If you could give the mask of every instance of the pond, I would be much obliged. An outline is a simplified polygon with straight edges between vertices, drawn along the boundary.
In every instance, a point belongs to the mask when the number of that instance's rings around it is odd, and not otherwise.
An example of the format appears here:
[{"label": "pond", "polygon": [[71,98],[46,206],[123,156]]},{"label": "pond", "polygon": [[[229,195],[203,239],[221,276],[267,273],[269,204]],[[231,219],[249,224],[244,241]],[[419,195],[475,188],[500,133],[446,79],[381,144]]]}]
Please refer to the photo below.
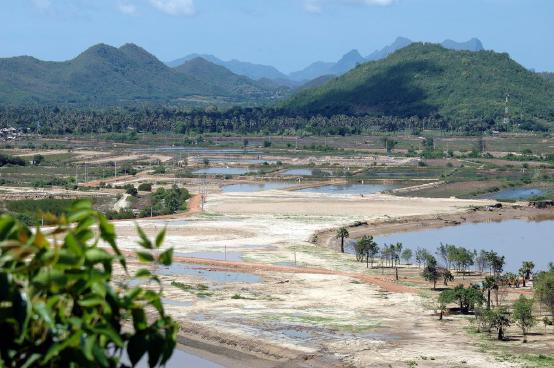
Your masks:
[{"label": "pond", "polygon": [[262,281],[261,277],[255,274],[249,273],[217,270],[213,270],[197,265],[178,262],[174,262],[173,265],[161,267],[156,274],[169,276],[182,275],[192,276],[216,282],[233,282],[254,283],[258,283]]},{"label": "pond", "polygon": [[318,193],[341,194],[368,194],[381,192],[392,189],[397,187],[393,185],[373,184],[345,184],[343,185],[327,185],[318,187],[308,188],[298,190],[298,192],[311,192]]},{"label": "pond", "polygon": [[280,175],[285,176],[311,176],[314,174],[313,173],[312,169],[289,169],[280,174]]},{"label": "pond", "polygon": [[235,261],[242,261],[242,252],[232,251],[223,252],[217,251],[205,251],[203,252],[183,252],[175,253],[176,256],[188,257],[208,259],[218,260]]},{"label": "pond", "polygon": [[[167,368],[180,368],[184,367],[205,368],[223,368],[223,366],[212,362],[203,358],[197,356],[183,350],[175,349],[170,359],[165,366]],[[148,368],[147,356],[144,356],[135,367],[142,368]],[[128,361],[127,356],[123,360]]]},{"label": "pond", "polygon": [[214,175],[218,174],[225,175],[243,175],[250,172],[250,170],[246,168],[234,167],[207,167],[209,168],[204,168],[193,171],[193,174],[199,175],[200,174],[210,174]]},{"label": "pond", "polygon": [[[506,264],[503,271],[510,272],[517,272],[523,261],[529,260],[535,262],[535,270],[545,270],[549,262],[554,262],[554,239],[552,235],[554,228],[554,221],[550,220],[538,222],[519,220],[507,220],[509,221],[471,224],[466,224],[441,228],[392,234],[374,237],[379,245],[400,242],[406,247],[415,251],[419,247],[426,249],[434,254],[441,242],[478,250],[493,250],[506,257]],[[348,242],[349,251],[353,252],[352,242]]]},{"label": "pond", "polygon": [[537,188],[511,188],[509,189],[502,190],[492,193],[488,193],[481,198],[491,199],[502,200],[523,200],[542,195],[546,192],[544,190]]},{"label": "pond", "polygon": [[292,186],[295,184],[283,182],[264,182],[262,183],[244,183],[228,185],[224,186],[221,190],[225,193],[230,192],[253,192],[269,190],[274,189],[280,189]]}]

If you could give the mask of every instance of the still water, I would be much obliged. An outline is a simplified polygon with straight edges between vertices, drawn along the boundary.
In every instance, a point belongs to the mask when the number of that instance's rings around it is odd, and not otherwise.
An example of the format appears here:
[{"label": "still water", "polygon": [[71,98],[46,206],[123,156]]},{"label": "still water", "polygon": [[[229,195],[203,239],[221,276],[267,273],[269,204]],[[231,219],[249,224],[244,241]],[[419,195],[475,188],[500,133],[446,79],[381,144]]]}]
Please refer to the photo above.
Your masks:
[{"label": "still water", "polygon": [[[165,366],[167,368],[185,368],[183,367],[192,368],[223,368],[223,366],[181,350],[175,349],[170,359]],[[142,368],[148,368],[147,357],[145,356],[139,362],[135,367]]]},{"label": "still water", "polygon": [[[554,262],[554,220],[537,222],[520,220],[507,220],[509,221],[471,224],[466,224],[441,228],[392,234],[374,237],[379,245],[402,242],[404,246],[415,251],[419,247],[426,249],[434,254],[441,242],[478,250],[482,249],[493,250],[506,257],[506,264],[503,271],[512,272],[517,272],[523,261],[529,260],[535,262],[535,270],[545,270],[549,262]],[[349,247],[351,252],[353,247]]]},{"label": "still water", "polygon": [[520,200],[528,199],[533,197],[542,195],[545,193],[544,190],[536,188],[510,188],[512,189],[507,189],[492,193],[489,193],[483,196],[483,198],[491,199],[504,200]]},{"label": "still water", "polygon": [[193,174],[211,174],[232,175],[242,175],[250,172],[250,170],[246,168],[232,167],[211,167],[207,168],[200,169],[193,171]]},{"label": "still water", "polygon": [[396,188],[392,185],[370,184],[346,184],[344,185],[327,185],[318,187],[308,188],[298,190],[298,192],[311,192],[318,193],[341,194],[368,194],[381,192]]},{"label": "still water", "polygon": [[275,189],[280,189],[292,186],[294,184],[283,182],[264,182],[262,183],[244,183],[228,185],[224,186],[221,190],[225,193],[230,192],[254,192]]}]

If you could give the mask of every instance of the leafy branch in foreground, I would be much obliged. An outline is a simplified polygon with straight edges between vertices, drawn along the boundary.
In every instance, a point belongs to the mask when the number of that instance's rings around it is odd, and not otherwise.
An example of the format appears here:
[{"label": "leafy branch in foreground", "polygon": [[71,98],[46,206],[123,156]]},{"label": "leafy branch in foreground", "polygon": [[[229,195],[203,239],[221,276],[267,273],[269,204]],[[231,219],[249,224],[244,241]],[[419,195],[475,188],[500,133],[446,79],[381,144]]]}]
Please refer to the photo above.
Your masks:
[{"label": "leafy branch in foreground", "polygon": [[[0,330],[2,334],[0,341],[0,367],[132,367],[147,353],[149,367],[165,364],[170,357],[176,344],[177,325],[164,311],[161,300],[162,287],[159,279],[146,268],[139,269],[132,277],[156,281],[160,290],[148,290],[126,284],[118,285],[112,282],[113,263],[119,264],[130,277],[124,257],[117,245],[114,227],[103,215],[93,210],[89,201],[78,201],[64,214],[50,219],[53,228],[32,230],[9,215],[0,216]],[[136,253],[142,263],[171,264],[172,248],[156,255],[163,242],[165,231],[161,232],[152,243],[138,227],[142,250]],[[100,246],[110,245],[110,252]],[[123,359],[126,353],[128,360]]]}]

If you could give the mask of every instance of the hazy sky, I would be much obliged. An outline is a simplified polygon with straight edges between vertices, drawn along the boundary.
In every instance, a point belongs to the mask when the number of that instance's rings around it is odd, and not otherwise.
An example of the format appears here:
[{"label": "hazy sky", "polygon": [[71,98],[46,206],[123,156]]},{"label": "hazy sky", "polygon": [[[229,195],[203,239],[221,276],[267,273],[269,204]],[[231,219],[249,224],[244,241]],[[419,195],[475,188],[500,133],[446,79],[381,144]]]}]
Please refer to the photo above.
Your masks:
[{"label": "hazy sky", "polygon": [[116,46],[129,42],[138,44],[165,61],[181,57],[191,53],[211,53],[223,59],[237,59],[273,65],[285,72],[297,70],[316,60],[334,61],[354,47],[365,55],[392,42],[398,35],[417,40],[438,42],[446,38],[462,41],[474,37],[480,38],[486,48],[510,53],[513,58],[527,67],[542,71],[554,71],[554,0],[0,0],[0,56],[32,55],[45,60],[64,60],[72,58],[91,45],[102,42]]}]

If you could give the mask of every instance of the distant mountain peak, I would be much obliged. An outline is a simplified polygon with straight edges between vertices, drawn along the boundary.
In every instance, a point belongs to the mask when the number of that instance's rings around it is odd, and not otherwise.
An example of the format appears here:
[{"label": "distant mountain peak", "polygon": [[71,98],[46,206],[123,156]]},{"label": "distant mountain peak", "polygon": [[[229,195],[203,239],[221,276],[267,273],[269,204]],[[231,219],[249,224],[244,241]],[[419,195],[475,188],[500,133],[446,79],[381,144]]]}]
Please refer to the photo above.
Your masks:
[{"label": "distant mountain peak", "polygon": [[462,50],[471,51],[475,52],[484,50],[483,44],[479,39],[474,37],[469,40],[464,42],[460,42],[454,41],[450,39],[447,39],[441,43],[442,46],[449,49],[458,50]]}]

